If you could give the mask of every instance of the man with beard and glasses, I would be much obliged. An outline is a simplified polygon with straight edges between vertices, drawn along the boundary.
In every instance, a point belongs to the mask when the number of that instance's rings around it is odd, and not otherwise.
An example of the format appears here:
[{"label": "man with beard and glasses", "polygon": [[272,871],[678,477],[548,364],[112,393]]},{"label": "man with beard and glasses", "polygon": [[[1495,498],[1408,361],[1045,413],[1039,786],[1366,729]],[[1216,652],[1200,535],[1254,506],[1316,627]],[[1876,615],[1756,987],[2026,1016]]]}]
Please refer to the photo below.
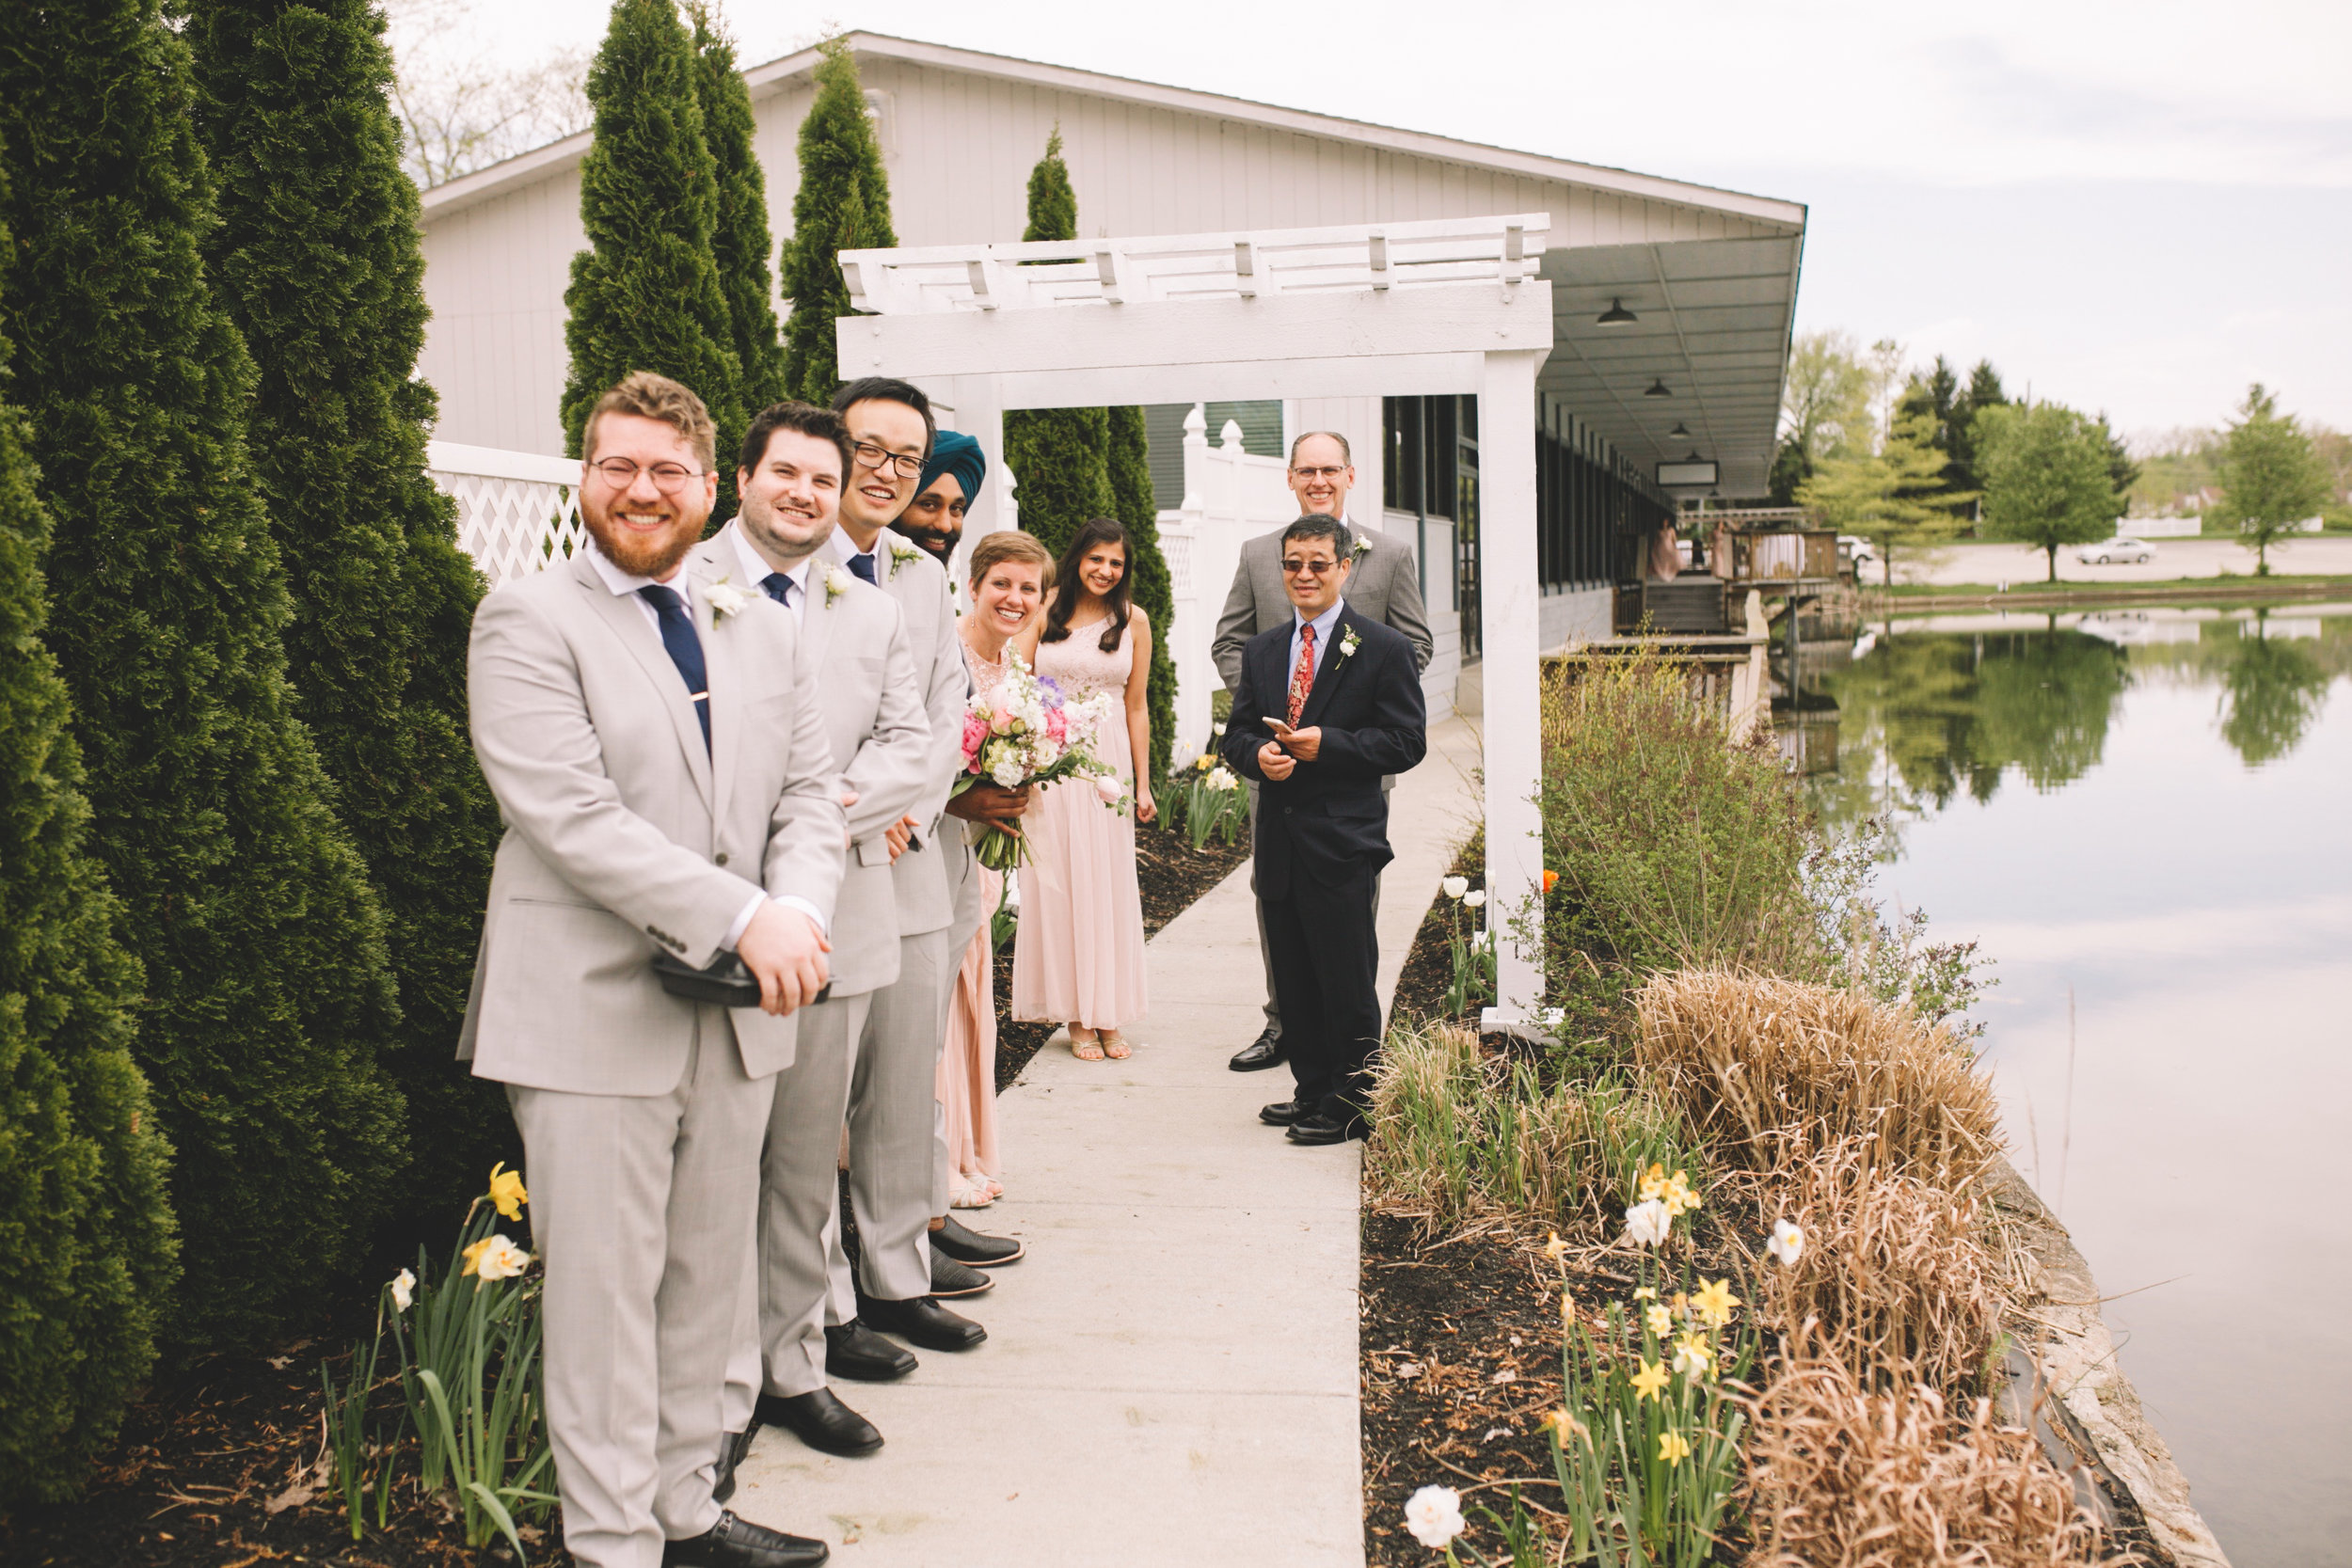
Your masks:
[{"label": "man with beard and glasses", "polygon": [[[800,1010],[829,982],[829,928],[843,877],[845,819],[815,668],[791,612],[770,600],[719,588],[708,565],[688,563],[716,499],[713,424],[700,398],[677,382],[639,371],[600,398],[587,420],[579,494],[589,546],[486,595],[474,616],[469,673],[472,739],[507,829],[495,859],[485,927],[458,1053],[480,1076],[504,1083],[527,1152],[532,1243],[543,1257],[546,1405],[567,1549],[587,1568],[798,1568],[825,1561],[827,1547],[738,1519],[712,1497],[723,1428],[723,1391],[759,1190],[759,1157],[779,1071],[793,1061]],[[728,952],[758,985],[758,1006],[719,1006],[673,993],[653,967],[658,956],[723,977]]]},{"label": "man with beard and glasses", "polygon": [[763,1153],[755,1276],[744,1281],[726,1392],[727,1442],[715,1491],[723,1503],[734,1493],[734,1471],[759,1425],[785,1426],[815,1449],[852,1458],[880,1449],[882,1434],[826,1387],[828,1255],[836,1212],[836,1158],[849,1092],[851,1042],[863,1037],[872,993],[897,978],[901,958],[892,866],[911,842],[903,819],[931,786],[933,753],[903,616],[891,596],[853,577],[823,552],[833,534],[850,449],[838,415],[800,402],[770,406],[752,421],[741,445],[737,481],[739,515],[689,558],[723,579],[767,594],[799,622],[804,657],[817,665],[832,754],[842,772],[842,802],[848,813],[849,862],[832,927],[834,958],[831,992],[802,1014],[797,1059],[779,1075]]},{"label": "man with beard and glasses", "polygon": [[[900,947],[899,977],[871,994],[865,1031],[855,1044],[848,1113],[849,1191],[860,1248],[854,1275],[837,1241],[832,1252],[827,1367],[834,1375],[875,1381],[902,1375],[912,1358],[870,1331],[882,1330],[926,1349],[954,1353],[973,1349],[987,1338],[981,1325],[940,1305],[942,1291],[961,1296],[988,1289],[988,1277],[966,1264],[1010,1261],[1020,1244],[966,1232],[942,1243],[932,1223],[945,1210],[945,1143],[936,1081],[956,961],[977,916],[977,876],[961,825],[945,817],[1012,819],[1026,806],[1025,793],[979,786],[949,800],[959,772],[964,705],[971,689],[945,570],[934,558],[891,529],[913,499],[936,432],[926,394],[903,381],[869,377],[844,385],[833,401],[850,437],[851,461],[831,551],[844,568],[887,593],[904,614],[930,732],[931,773],[921,804],[904,818],[910,846],[893,865]],[[943,1249],[951,1244],[971,1255],[961,1259]]]},{"label": "man with beard and glasses", "polygon": [[914,498],[892,526],[895,531],[903,533],[952,572],[951,561],[961,537],[968,506],[978,491],[986,474],[986,456],[975,437],[949,430],[936,434],[930,455],[920,474]]}]

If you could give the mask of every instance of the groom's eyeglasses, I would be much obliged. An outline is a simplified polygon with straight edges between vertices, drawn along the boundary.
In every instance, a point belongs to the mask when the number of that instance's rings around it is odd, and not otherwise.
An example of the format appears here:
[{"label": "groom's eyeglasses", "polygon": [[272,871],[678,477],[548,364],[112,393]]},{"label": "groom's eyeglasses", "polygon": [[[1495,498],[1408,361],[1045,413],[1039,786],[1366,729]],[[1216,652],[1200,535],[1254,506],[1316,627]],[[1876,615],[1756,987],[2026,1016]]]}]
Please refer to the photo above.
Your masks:
[{"label": "groom's eyeglasses", "polygon": [[641,471],[648,471],[658,490],[666,495],[675,495],[699,471],[675,463],[658,463],[645,469],[632,460],[615,457],[598,461],[591,465],[611,487],[617,491],[625,491],[632,486]]},{"label": "groom's eyeglasses", "polygon": [[1339,563],[1336,559],[1314,559],[1286,558],[1279,562],[1283,571],[1288,576],[1311,576],[1319,578],[1335,570]]}]

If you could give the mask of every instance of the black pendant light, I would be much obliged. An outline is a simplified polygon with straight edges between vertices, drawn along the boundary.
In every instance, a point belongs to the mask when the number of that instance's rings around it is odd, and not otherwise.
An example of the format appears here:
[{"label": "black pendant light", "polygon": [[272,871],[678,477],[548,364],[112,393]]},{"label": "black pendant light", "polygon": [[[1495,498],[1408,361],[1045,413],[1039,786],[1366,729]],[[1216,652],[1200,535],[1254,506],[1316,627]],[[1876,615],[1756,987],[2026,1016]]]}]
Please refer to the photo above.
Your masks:
[{"label": "black pendant light", "polygon": [[1612,307],[1597,318],[1597,324],[1602,326],[1615,326],[1634,324],[1639,318],[1635,313],[1627,309],[1622,306],[1621,299],[1613,297]]},{"label": "black pendant light", "polygon": [[1690,433],[1683,422],[1679,421],[1669,433],[1670,438],[1685,438],[1690,436]]},{"label": "black pendant light", "polygon": [[1643,395],[1648,398],[1667,398],[1674,395],[1661,378],[1655,380]]}]

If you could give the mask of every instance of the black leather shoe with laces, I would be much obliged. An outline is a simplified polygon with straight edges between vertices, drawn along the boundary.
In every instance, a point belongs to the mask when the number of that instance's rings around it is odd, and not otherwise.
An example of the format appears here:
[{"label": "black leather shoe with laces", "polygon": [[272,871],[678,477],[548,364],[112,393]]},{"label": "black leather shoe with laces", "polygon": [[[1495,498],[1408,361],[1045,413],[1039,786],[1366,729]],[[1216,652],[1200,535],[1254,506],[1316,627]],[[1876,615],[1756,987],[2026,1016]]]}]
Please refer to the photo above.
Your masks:
[{"label": "black leather shoe with laces", "polygon": [[1321,1112],[1294,1123],[1286,1133],[1286,1140],[1298,1146],[1327,1146],[1365,1137],[1368,1133],[1368,1125],[1360,1118],[1353,1118],[1343,1123]]},{"label": "black leather shoe with laces", "polygon": [[1234,1071],[1252,1071],[1269,1069],[1280,1064],[1284,1059],[1279,1038],[1269,1026],[1259,1037],[1230,1059],[1229,1066]]},{"label": "black leather shoe with laces", "polygon": [[902,1347],[872,1331],[860,1318],[843,1325],[826,1327],[826,1370],[828,1376],[864,1382],[890,1382],[905,1376],[917,1368],[919,1359]]},{"label": "black leather shoe with laces", "polygon": [[1261,1120],[1270,1126],[1290,1127],[1307,1119],[1314,1114],[1312,1106],[1295,1101],[1283,1101],[1265,1105],[1259,1114]]},{"label": "black leather shoe with laces", "polygon": [[723,1510],[716,1525],[700,1536],[665,1542],[661,1559],[662,1568],[818,1568],[829,1560],[829,1549],[823,1542],[786,1534],[741,1519]]},{"label": "black leather shoe with laces", "polygon": [[951,1311],[927,1296],[898,1301],[863,1297],[860,1315],[874,1329],[901,1337],[925,1349],[946,1352],[961,1352],[975,1348],[986,1339],[986,1330],[980,1325]]},{"label": "black leather shoe with laces", "polygon": [[877,1451],[884,1443],[879,1430],[825,1387],[808,1393],[787,1397],[762,1394],[757,1401],[755,1414],[758,1423],[788,1430],[813,1449],[844,1457],[862,1457]]},{"label": "black leather shoe with laces", "polygon": [[1025,1254],[1025,1245],[1017,1240],[982,1234],[972,1230],[951,1215],[946,1217],[942,1227],[929,1233],[933,1249],[968,1267],[988,1268],[1015,1262]]}]

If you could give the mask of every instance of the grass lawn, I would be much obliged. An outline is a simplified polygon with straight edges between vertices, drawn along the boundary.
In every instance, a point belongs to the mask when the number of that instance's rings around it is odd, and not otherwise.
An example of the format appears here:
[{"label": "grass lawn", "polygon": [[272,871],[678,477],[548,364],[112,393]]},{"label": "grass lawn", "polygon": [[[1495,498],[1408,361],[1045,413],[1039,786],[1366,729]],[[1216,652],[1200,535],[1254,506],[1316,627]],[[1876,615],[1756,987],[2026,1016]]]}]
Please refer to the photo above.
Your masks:
[{"label": "grass lawn", "polygon": [[2134,580],[2075,580],[2012,582],[2005,593],[1994,584],[1899,583],[1890,589],[1878,583],[1865,584],[1865,593],[1899,598],[1983,596],[2008,598],[2059,595],[2081,596],[2120,594],[2197,594],[2220,590],[2235,594],[2252,591],[2333,589],[2352,590],[2352,576],[2275,574],[2265,577],[2233,573],[2222,576]]}]

